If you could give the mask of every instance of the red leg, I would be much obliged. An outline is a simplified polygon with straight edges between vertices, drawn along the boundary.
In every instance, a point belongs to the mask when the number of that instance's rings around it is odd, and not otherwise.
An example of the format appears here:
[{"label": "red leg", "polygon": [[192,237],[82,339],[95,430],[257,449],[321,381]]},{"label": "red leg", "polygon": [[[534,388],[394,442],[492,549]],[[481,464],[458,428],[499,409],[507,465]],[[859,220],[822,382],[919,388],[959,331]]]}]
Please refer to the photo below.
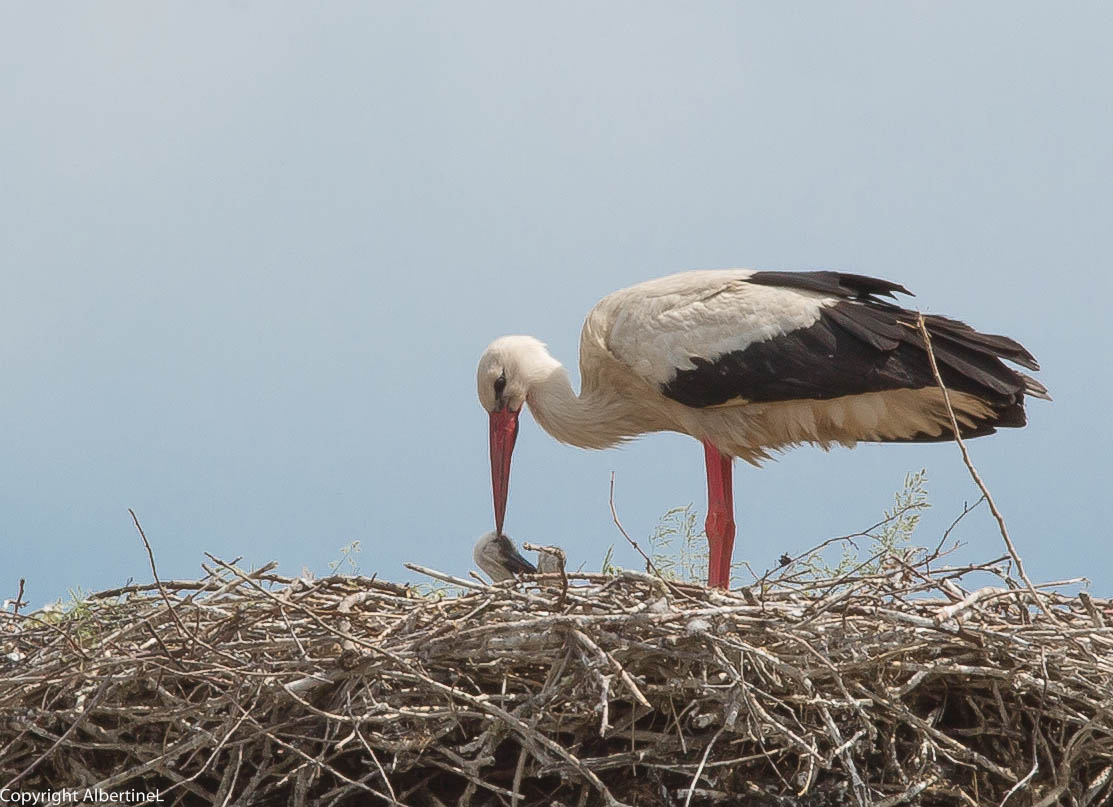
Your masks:
[{"label": "red leg", "polygon": [[705,526],[710,549],[708,586],[729,589],[732,553],[735,532],[732,479],[732,458],[724,455],[708,441],[704,439],[705,456],[708,486],[708,509]]}]

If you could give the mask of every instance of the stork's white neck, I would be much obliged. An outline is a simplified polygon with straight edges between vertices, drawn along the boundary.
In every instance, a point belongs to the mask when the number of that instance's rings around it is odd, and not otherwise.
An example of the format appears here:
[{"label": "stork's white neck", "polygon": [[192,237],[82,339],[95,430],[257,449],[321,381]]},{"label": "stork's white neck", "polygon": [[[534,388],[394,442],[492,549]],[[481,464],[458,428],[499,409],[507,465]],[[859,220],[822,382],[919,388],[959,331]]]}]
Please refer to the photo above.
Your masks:
[{"label": "stork's white neck", "polygon": [[656,420],[656,412],[641,405],[634,405],[634,394],[612,378],[599,378],[600,367],[585,368],[583,391],[578,396],[573,389],[566,370],[548,351],[543,343],[531,336],[510,335],[494,340],[484,352],[477,369],[477,390],[481,404],[491,413],[505,405],[516,408],[528,405],[536,421],[556,440],[584,448],[607,448],[643,433],[670,427]]},{"label": "stork's white neck", "polygon": [[557,362],[544,376],[537,377],[527,390],[526,401],[536,421],[553,437],[559,441],[583,448],[601,449],[611,447],[646,430],[631,420],[628,407],[609,390],[598,390],[579,396],[574,391],[565,368]]}]

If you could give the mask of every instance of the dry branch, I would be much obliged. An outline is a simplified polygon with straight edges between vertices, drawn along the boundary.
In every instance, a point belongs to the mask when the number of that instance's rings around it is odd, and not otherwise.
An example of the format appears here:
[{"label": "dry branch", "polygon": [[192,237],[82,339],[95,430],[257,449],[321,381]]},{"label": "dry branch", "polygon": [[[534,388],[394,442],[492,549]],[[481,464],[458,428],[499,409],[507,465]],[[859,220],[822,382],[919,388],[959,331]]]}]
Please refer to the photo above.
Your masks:
[{"label": "dry branch", "polygon": [[[961,431],[951,402],[949,392],[942,379],[932,347],[931,338],[922,314],[918,314],[917,323],[935,380],[942,394],[955,441],[959,447],[964,462],[971,476],[989,507],[998,527],[1009,554],[1015,564],[1020,578],[1031,592],[1036,591],[1024,569],[1023,562],[1012,541],[1003,516],[997,507],[988,489],[974,465],[961,435]],[[1044,610],[1045,616],[1053,622],[1057,619],[1051,611]],[[1042,609],[1042,601],[1037,597],[1036,601]]]}]

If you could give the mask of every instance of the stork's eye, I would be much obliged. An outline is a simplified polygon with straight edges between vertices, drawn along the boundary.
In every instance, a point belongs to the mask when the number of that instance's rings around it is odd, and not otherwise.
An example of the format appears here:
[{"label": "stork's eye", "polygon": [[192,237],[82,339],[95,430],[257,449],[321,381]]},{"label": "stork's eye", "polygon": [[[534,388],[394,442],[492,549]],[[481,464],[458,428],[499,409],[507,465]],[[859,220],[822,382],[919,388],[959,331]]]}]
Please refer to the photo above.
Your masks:
[{"label": "stork's eye", "polygon": [[497,400],[501,399],[507,383],[505,374],[505,370],[494,382],[494,391]]}]

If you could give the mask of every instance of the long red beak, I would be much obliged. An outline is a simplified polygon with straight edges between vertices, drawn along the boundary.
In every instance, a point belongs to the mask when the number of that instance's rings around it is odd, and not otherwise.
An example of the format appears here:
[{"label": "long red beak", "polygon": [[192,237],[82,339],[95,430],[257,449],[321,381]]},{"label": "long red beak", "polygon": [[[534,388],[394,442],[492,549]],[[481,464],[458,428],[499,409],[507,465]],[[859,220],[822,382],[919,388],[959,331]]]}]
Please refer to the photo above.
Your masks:
[{"label": "long red beak", "polygon": [[494,505],[495,523],[497,534],[502,535],[508,492],[511,459],[517,435],[519,411],[513,411],[508,408],[490,413],[490,451],[492,486]]}]

